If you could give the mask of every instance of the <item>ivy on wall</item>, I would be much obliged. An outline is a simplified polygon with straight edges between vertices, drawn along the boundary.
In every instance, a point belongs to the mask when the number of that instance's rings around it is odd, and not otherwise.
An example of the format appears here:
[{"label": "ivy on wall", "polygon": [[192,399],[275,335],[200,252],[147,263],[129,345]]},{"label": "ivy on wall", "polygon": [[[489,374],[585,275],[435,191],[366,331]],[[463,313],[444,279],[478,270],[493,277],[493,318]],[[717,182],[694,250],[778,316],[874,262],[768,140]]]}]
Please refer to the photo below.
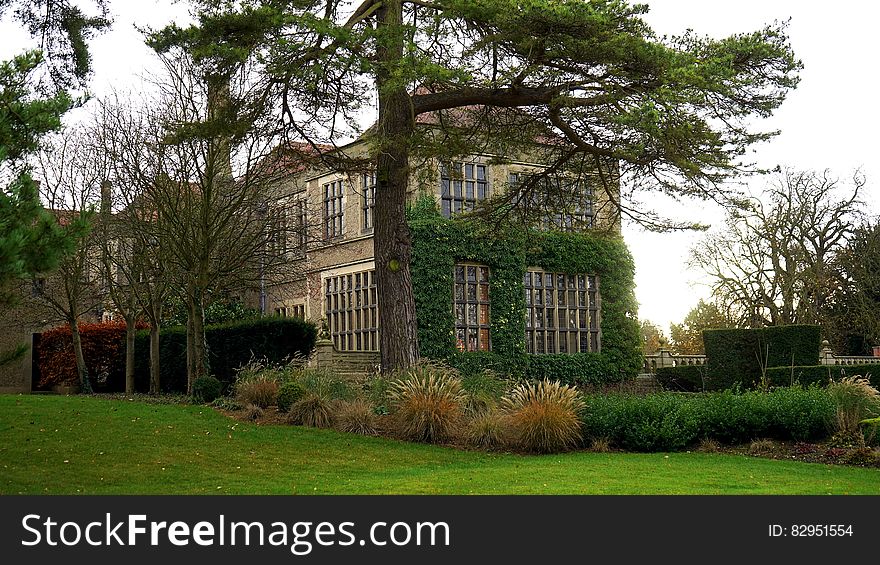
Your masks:
[{"label": "ivy on wall", "polygon": [[[476,222],[443,219],[431,198],[418,200],[410,211],[410,227],[413,235],[412,272],[421,356],[446,360],[467,374],[489,368],[503,373],[538,378],[558,379],[568,383],[595,383],[615,381],[636,375],[642,364],[634,289],[634,263],[622,238],[583,233],[544,232],[518,229],[490,230]],[[602,343],[600,353],[529,355],[525,353],[525,304],[523,279],[528,266],[556,272],[596,274],[599,278]],[[456,348],[452,305],[453,271],[456,262],[474,262],[490,266],[490,327],[492,352],[461,353]]]}]

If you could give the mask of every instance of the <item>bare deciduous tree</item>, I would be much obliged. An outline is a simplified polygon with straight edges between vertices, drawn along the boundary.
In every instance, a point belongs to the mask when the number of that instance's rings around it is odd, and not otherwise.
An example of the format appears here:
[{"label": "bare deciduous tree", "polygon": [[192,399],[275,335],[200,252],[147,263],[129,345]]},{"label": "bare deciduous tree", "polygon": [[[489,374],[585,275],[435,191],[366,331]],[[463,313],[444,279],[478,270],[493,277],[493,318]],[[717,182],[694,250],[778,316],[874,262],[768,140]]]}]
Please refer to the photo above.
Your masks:
[{"label": "bare deciduous tree", "polygon": [[88,313],[99,319],[103,313],[107,287],[101,264],[101,244],[95,224],[100,222],[95,213],[100,206],[102,180],[104,173],[101,160],[86,146],[84,130],[67,129],[47,142],[37,157],[41,199],[62,225],[87,217],[93,219],[92,230],[78,238],[74,252],[61,261],[57,270],[40,275],[33,280],[34,296],[38,308],[37,314],[44,314],[47,318],[66,323],[70,326],[78,376],[82,391],[91,392],[91,384],[82,349],[79,321],[82,316]]},{"label": "bare deciduous tree", "polygon": [[802,323],[820,324],[829,298],[842,281],[835,261],[836,255],[846,244],[861,213],[859,194],[865,182],[859,172],[855,173],[848,188],[827,173],[788,170],[778,174],[762,200],[754,197],[741,209],[729,211],[724,230],[709,235],[692,250],[692,263],[710,275],[714,297],[728,309],[739,325],[753,327]]},{"label": "bare deciduous tree", "polygon": [[[291,195],[281,193],[278,188],[293,169],[271,118],[261,111],[248,68],[240,67],[214,73],[198,67],[184,51],[162,55],[167,71],[158,84],[160,93],[157,98],[135,107],[106,103],[102,109],[105,150],[112,155],[112,168],[124,203],[117,216],[131,235],[129,277],[137,281],[138,295],[154,329],[161,323],[161,306],[169,295],[180,296],[187,309],[187,356],[189,389],[196,377],[210,374],[205,337],[204,307],[213,297],[244,296],[291,278],[295,242],[300,228],[283,201]],[[153,371],[151,390],[157,385],[157,368]],[[153,337],[151,359],[158,348]]]}]

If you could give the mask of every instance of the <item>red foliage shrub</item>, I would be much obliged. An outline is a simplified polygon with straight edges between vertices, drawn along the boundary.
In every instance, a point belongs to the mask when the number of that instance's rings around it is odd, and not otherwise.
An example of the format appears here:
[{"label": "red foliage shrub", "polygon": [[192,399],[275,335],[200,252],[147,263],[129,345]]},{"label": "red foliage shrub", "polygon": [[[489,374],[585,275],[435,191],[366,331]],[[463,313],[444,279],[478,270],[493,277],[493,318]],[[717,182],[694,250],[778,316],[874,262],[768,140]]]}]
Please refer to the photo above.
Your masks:
[{"label": "red foliage shrub", "polygon": [[[120,379],[124,379],[125,357],[125,326],[124,321],[92,324],[83,323],[79,324],[84,359],[93,385],[99,388],[118,388]],[[73,385],[79,383],[70,325],[63,325],[42,333],[34,352],[40,372],[39,387],[57,385]],[[138,323],[136,328],[141,329],[149,327],[146,323]]]}]

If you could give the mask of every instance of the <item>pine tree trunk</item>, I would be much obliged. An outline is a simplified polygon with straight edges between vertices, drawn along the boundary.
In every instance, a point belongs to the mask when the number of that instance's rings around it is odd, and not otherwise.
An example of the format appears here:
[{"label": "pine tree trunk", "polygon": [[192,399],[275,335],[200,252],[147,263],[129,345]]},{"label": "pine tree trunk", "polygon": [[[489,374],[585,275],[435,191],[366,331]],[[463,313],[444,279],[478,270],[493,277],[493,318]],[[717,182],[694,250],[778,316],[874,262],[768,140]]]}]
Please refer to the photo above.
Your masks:
[{"label": "pine tree trunk", "polygon": [[134,367],[135,359],[136,316],[132,313],[125,317],[126,325],[126,343],[125,366],[125,388],[126,394],[133,394],[135,387]]},{"label": "pine tree trunk", "polygon": [[[419,358],[414,297],[410,270],[411,236],[406,220],[405,211],[409,173],[409,147],[415,126],[411,99],[405,85],[392,85],[392,72],[403,56],[404,38],[387,33],[377,49],[378,67],[376,81],[379,94],[379,108],[377,137],[380,143],[377,161],[377,195],[375,202],[374,254],[376,266],[379,314],[381,365],[384,372],[408,368]],[[403,14],[401,0],[386,0],[378,11],[379,25],[386,30],[401,30]]]},{"label": "pine tree trunk", "polygon": [[82,393],[89,394],[93,392],[90,382],[88,371],[83,354],[81,337],[76,318],[72,318],[68,320],[71,328],[72,340],[75,355],[77,371],[80,383],[80,389]]}]

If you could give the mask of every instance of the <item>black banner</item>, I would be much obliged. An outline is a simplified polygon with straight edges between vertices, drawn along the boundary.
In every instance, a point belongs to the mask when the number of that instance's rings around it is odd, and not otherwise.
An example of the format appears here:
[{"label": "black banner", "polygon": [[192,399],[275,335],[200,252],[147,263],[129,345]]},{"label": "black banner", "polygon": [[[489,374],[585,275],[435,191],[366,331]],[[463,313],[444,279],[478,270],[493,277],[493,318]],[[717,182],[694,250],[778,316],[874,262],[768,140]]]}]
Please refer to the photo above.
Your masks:
[{"label": "black banner", "polygon": [[877,497],[750,496],[746,497],[698,496],[332,496],[303,497],[283,496],[10,496],[1,498],[0,549],[6,563],[53,563],[70,560],[92,564],[191,563],[195,559],[219,563],[244,563],[244,559],[257,559],[264,563],[337,563],[343,560],[390,563],[450,563],[450,559],[473,561],[484,559],[517,563],[554,560],[643,559],[690,563],[721,559],[763,560],[770,556],[816,560],[874,554],[879,523]]}]

